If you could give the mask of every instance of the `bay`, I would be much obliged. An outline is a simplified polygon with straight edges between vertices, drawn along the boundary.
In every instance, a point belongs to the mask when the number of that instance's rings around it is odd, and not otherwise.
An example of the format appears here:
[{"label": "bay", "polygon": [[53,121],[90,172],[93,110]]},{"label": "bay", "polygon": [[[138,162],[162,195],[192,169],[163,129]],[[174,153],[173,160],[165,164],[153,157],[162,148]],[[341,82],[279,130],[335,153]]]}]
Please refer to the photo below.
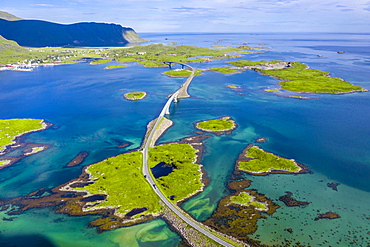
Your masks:
[{"label": "bay", "polygon": [[[194,97],[181,100],[171,108],[170,118],[175,123],[158,142],[172,142],[195,133],[194,122],[230,115],[239,125],[230,135],[213,136],[205,141],[206,150],[202,162],[210,182],[203,192],[185,202],[182,206],[199,220],[206,220],[216,207],[219,200],[230,193],[225,187],[233,170],[238,154],[247,146],[260,137],[268,138],[268,142],[258,145],[267,150],[288,158],[293,158],[309,167],[313,174],[291,175],[245,176],[253,181],[251,187],[264,194],[280,206],[276,213],[258,222],[259,228],[252,236],[267,244],[282,244],[286,239],[311,246],[349,246],[351,242],[356,241],[357,246],[368,246],[370,189],[370,114],[366,114],[370,107],[369,92],[340,95],[310,95],[319,99],[304,100],[282,97],[263,91],[266,87],[275,87],[278,80],[250,71],[227,75],[209,71],[194,79],[188,92]],[[160,74],[168,68],[147,68],[131,63],[124,69],[104,70],[105,65],[90,65],[86,63],[40,68],[31,73],[8,71],[0,72],[0,118],[43,118],[57,127],[27,135],[25,142],[51,144],[51,149],[28,157],[1,171],[0,186],[0,198],[10,198],[22,196],[41,188],[52,188],[77,177],[81,172],[82,167],[139,147],[146,130],[145,125],[156,117],[168,96],[185,80],[181,78],[170,78]],[[328,71],[334,77],[339,77],[357,85],[370,89],[369,80],[370,76],[368,47],[370,34],[282,33],[229,34],[155,34],[147,33],[140,36],[153,42],[177,42],[181,44],[208,47],[233,45],[240,42],[248,42],[252,46],[272,46],[269,51],[245,55],[239,59],[262,60],[286,60],[304,62],[312,68]],[[21,242],[19,236],[25,236],[23,244],[29,239],[36,239],[33,246],[41,241],[56,246],[69,246],[79,240],[82,246],[89,246],[98,242],[103,246],[175,246],[182,239],[161,220],[99,234],[86,226],[94,217],[77,217],[55,214],[51,208],[26,211],[11,221],[3,221],[0,227],[3,243],[10,245]],[[289,208],[277,199],[290,190],[296,199],[312,202],[306,208]],[[127,91],[145,91],[149,94],[144,100],[135,102],[127,101],[121,96]],[[80,166],[65,168],[66,164],[81,151],[86,151],[90,154]],[[221,59],[207,63],[191,65],[197,68],[225,66],[230,60]],[[313,220],[320,214],[328,211],[337,212],[342,218],[331,220]],[[228,85],[242,86],[244,90],[241,94],[226,87]],[[325,185],[332,182],[340,183],[336,192]],[[117,148],[122,142],[129,142],[130,146],[123,148]],[[54,221],[64,222],[55,227],[51,227]],[[35,222],[41,225],[39,229],[34,228]],[[293,233],[286,232],[287,228],[293,228]],[[342,55],[336,51],[346,51]]]}]

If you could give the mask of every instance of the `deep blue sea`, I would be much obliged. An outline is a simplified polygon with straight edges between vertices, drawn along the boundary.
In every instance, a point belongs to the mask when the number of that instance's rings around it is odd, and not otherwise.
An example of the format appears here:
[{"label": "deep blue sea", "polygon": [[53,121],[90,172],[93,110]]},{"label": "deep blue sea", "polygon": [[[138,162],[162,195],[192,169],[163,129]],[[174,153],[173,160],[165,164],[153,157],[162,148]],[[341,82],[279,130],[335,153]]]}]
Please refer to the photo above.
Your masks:
[{"label": "deep blue sea", "polygon": [[[159,143],[175,141],[194,134],[194,122],[230,115],[237,122],[238,128],[229,135],[213,136],[205,141],[205,151],[202,162],[210,182],[203,192],[183,204],[184,208],[200,221],[206,220],[217,206],[218,201],[229,193],[225,186],[234,168],[235,162],[240,152],[259,137],[269,138],[266,143],[259,144],[263,149],[288,158],[292,158],[309,167],[311,174],[292,175],[244,176],[253,181],[251,187],[264,194],[280,206],[276,213],[258,221],[258,231],[250,236],[270,245],[285,243],[285,239],[307,246],[370,246],[370,92],[337,95],[315,94],[306,95],[319,98],[305,100],[280,96],[263,90],[269,87],[276,87],[278,80],[249,71],[228,75],[209,71],[193,79],[189,92],[193,97],[181,100],[171,108],[170,118],[175,124],[160,138]],[[42,118],[58,127],[27,135],[26,142],[52,145],[50,149],[28,157],[0,171],[0,198],[12,198],[22,196],[41,188],[52,188],[79,176],[84,166],[139,147],[146,130],[146,124],[158,115],[169,94],[173,92],[184,82],[184,78],[170,78],[161,74],[169,68],[145,68],[134,63],[123,69],[105,70],[105,65],[91,65],[87,63],[36,68],[33,72],[0,71],[0,119],[17,118]],[[247,42],[252,46],[271,46],[270,50],[228,60],[222,59],[200,64],[194,63],[192,67],[201,68],[216,66],[226,66],[228,62],[239,59],[258,60],[286,60],[306,63],[309,67],[330,72],[332,77],[338,77],[370,90],[370,34],[280,33],[233,34],[157,34],[145,33],[140,36],[153,42],[177,42],[181,44],[206,47],[219,46],[230,46],[236,43]],[[95,228],[88,228],[88,223],[98,216],[71,216],[55,213],[52,208],[27,210],[10,221],[2,220],[0,226],[0,246],[72,246],[77,247],[100,246],[176,246],[182,239],[160,218],[147,223],[98,234]],[[288,191],[292,192],[294,199],[311,202],[307,207],[288,207],[277,199]],[[122,96],[127,91],[146,91],[149,95],[143,100],[134,102],[125,100]],[[90,152],[84,162],[78,166],[68,168],[64,167],[81,151]],[[318,215],[330,211],[338,213],[342,218],[314,220]],[[244,90],[241,94],[226,87],[228,85],[242,86]],[[340,183],[338,191],[332,190],[326,183]],[[116,148],[124,142],[132,143],[127,148]],[[9,218],[5,211],[0,211],[0,219]],[[293,233],[287,232],[286,228],[293,228]]]}]

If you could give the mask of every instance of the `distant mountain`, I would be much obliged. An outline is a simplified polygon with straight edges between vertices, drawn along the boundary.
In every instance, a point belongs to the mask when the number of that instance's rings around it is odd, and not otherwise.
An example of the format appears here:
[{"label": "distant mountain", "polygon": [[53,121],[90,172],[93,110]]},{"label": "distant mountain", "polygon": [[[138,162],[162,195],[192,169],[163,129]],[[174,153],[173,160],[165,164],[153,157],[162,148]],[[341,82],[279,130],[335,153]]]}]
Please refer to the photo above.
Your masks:
[{"label": "distant mountain", "polygon": [[13,16],[5,12],[0,12],[5,14],[0,15],[0,35],[9,40],[16,41],[19,45],[33,47],[58,46],[121,46],[128,43],[139,42],[144,42],[145,40],[141,39],[133,29],[116,24],[96,23],[78,23],[67,25],[37,20],[18,20],[10,21],[2,18],[1,16]]},{"label": "distant mountain", "polygon": [[6,12],[0,11],[0,19],[4,19],[10,21],[22,20],[22,18],[20,18],[11,14]]}]

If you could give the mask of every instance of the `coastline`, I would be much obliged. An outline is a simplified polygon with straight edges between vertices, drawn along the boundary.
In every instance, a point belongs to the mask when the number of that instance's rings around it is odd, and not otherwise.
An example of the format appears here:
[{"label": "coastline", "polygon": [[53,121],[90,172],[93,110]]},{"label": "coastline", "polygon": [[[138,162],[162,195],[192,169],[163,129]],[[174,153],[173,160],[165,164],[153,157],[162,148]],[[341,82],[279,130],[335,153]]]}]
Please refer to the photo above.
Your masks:
[{"label": "coastline", "polygon": [[[6,145],[1,148],[0,149],[0,156],[4,155],[9,152],[12,151],[21,145],[23,136],[30,133],[48,129],[49,128],[54,124],[52,124],[44,121],[46,120],[42,119],[39,121],[42,123],[42,127],[41,128],[28,131],[20,133],[13,138],[12,143]],[[11,147],[12,146],[14,147]]]},{"label": "coastline", "polygon": [[[129,217],[125,214],[118,213],[116,209],[120,206],[105,206],[90,208],[100,201],[108,200],[109,194],[105,193],[91,193],[86,190],[75,190],[75,188],[82,188],[90,183],[94,181],[88,169],[91,166],[102,161],[84,166],[81,173],[78,178],[73,179],[61,185],[51,189],[51,194],[43,197],[33,198],[37,194],[42,194],[40,190],[33,192],[26,196],[17,198],[4,200],[0,201],[0,206],[12,204],[20,207],[13,210],[13,214],[20,213],[31,208],[42,208],[52,206],[58,206],[57,213],[66,213],[72,215],[102,215],[103,217],[90,222],[90,226],[97,227],[99,232],[110,230],[121,227],[134,225],[148,221],[158,217],[163,217],[163,210],[156,213],[148,213],[137,219]],[[184,138],[177,142],[170,142],[172,143],[187,144],[192,146],[196,151],[196,156],[195,163],[201,160],[203,152],[203,148],[201,141],[211,136],[201,135]],[[198,165],[201,172],[201,180],[203,185],[201,189],[193,192],[183,199],[177,202],[177,205],[201,192],[209,182],[202,165]],[[140,151],[136,149],[124,153],[130,153]],[[110,215],[111,220],[109,221],[103,216]],[[133,207],[132,211],[137,209]]]}]

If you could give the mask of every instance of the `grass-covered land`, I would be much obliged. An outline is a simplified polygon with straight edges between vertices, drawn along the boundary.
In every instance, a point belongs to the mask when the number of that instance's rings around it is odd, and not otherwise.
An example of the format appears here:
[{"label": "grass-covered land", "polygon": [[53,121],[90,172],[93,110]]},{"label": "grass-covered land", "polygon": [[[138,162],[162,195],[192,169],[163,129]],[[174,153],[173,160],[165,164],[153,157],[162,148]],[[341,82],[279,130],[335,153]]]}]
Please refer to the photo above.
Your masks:
[{"label": "grass-covered land", "polygon": [[123,63],[130,62],[137,62],[147,67],[162,67],[169,66],[162,63],[167,61],[183,63],[206,62],[215,59],[226,59],[240,57],[240,55],[253,48],[246,46],[233,47],[211,48],[180,45],[154,44],[140,46],[136,46],[128,48],[63,48],[59,47],[45,48],[27,48],[19,46],[16,42],[7,40],[0,36],[0,65],[13,64],[17,63],[39,65],[47,63],[62,64],[76,62],[76,60],[83,58],[102,58],[92,62],[92,64],[99,64],[108,62],[112,60]]},{"label": "grass-covered land", "polygon": [[142,99],[146,96],[146,92],[130,92],[125,94],[124,93],[124,98],[128,99],[129,100],[138,100]]},{"label": "grass-covered land", "polygon": [[7,120],[0,120],[0,152],[7,146],[13,143],[15,138],[21,135],[26,133],[43,129],[47,126],[46,125],[43,120],[37,119],[9,119]]},{"label": "grass-covered land", "polygon": [[104,194],[108,195],[108,199],[88,208],[90,210],[102,207],[117,207],[117,214],[124,215],[132,210],[136,208],[147,208],[147,210],[132,217],[138,218],[142,215],[145,215],[151,213],[158,213],[162,210],[162,206],[158,202],[160,200],[154,192],[143,176],[142,169],[142,153],[137,151],[116,156],[95,164],[91,165],[87,168],[87,171],[90,175],[90,179],[95,182],[82,188],[77,188],[74,190],[80,190],[87,191],[91,194]]},{"label": "grass-covered land", "polygon": [[151,168],[162,162],[173,167],[175,170],[166,176],[158,178],[157,183],[164,194],[169,198],[173,198],[175,203],[176,202],[180,201],[190,196],[203,189],[203,184],[201,180],[202,176],[201,166],[195,163],[197,155],[196,154],[197,150],[188,144],[183,144],[173,143],[171,144],[156,146],[149,151],[149,167]]},{"label": "grass-covered land", "polygon": [[213,67],[207,70],[214,71],[222,73],[234,73],[238,71],[240,71],[234,68],[224,67]]},{"label": "grass-covered land", "polygon": [[[172,77],[189,77],[192,73],[191,71],[183,69],[178,69],[176,70],[171,70],[163,72],[162,74]],[[196,71],[194,75],[202,75],[202,73],[198,71]]]},{"label": "grass-covered land", "polygon": [[268,60],[270,61],[264,60],[259,61],[243,60],[237,60],[239,61],[228,62],[231,64],[237,67],[254,66],[260,65],[261,66],[266,66],[268,64],[274,64],[283,62],[284,61],[276,60]]},{"label": "grass-covered land", "polygon": [[118,62],[122,63],[135,62],[140,61],[140,59],[128,57],[121,57],[114,59]]},{"label": "grass-covered land", "polygon": [[127,67],[127,65],[113,65],[105,67],[105,69],[114,69]]},{"label": "grass-covered land", "polygon": [[242,170],[253,173],[266,173],[270,172],[274,170],[278,170],[290,172],[299,172],[301,169],[294,160],[283,158],[271,153],[265,151],[256,146],[251,146],[247,151],[246,156],[252,159],[245,162],[239,162],[238,167]]},{"label": "grass-covered land", "polygon": [[1,49],[0,56],[0,65],[1,67],[1,63],[5,65],[6,64],[10,64],[19,61],[23,60],[25,56],[29,57],[29,50],[18,45],[15,41],[7,40],[1,36],[0,37],[0,51]]},{"label": "grass-covered land", "polygon": [[170,46],[162,44],[150,44],[152,45],[141,46],[137,46],[129,48],[121,49],[111,49],[108,55],[111,57],[115,57],[118,62],[123,58],[133,58],[141,61],[145,61],[147,60],[152,61],[163,62],[165,61],[180,62],[184,63],[189,62],[201,62],[207,59],[227,58],[238,57],[237,52],[244,50],[244,49],[229,47],[231,48],[212,49],[208,48],[191,46],[182,45],[178,46]]},{"label": "grass-covered land", "polygon": [[[99,202],[87,209],[92,210],[104,207],[112,207],[117,208],[117,214],[124,215],[136,208],[147,208],[147,210],[134,216],[134,220],[150,213],[156,214],[162,211],[162,207],[159,203],[160,200],[147,182],[143,175],[142,168],[142,153],[138,151],[119,155],[91,165],[87,168],[86,172],[90,175],[90,179],[93,183],[81,188],[76,188],[73,190],[82,191],[87,191],[91,194],[104,194],[108,195],[107,199]],[[180,144],[174,143],[159,146],[152,148],[149,152],[149,167],[154,167],[159,163],[164,162],[174,167],[174,171],[167,176],[163,177],[157,179],[157,184],[167,197],[174,196],[175,201],[181,200],[195,193],[203,188],[201,177],[202,173],[199,165],[195,164],[196,156],[196,150],[187,144]]]},{"label": "grass-covered land", "polygon": [[19,46],[16,42],[9,40],[5,39],[0,36],[0,67],[9,64],[24,64],[41,65],[51,63],[57,64],[61,64],[72,63],[79,59],[88,57],[101,58],[106,58],[109,49],[97,48],[63,48],[59,47],[37,48],[28,48]]},{"label": "grass-covered land", "polygon": [[145,67],[167,67],[167,65],[162,62],[155,61],[145,60],[143,61],[138,62],[138,64],[143,65]]},{"label": "grass-covered land", "polygon": [[98,59],[91,61],[90,64],[95,65],[99,64],[103,64],[113,61],[110,59]]},{"label": "grass-covered land", "polygon": [[290,66],[283,68],[270,69],[266,70],[261,68],[261,67],[283,62],[285,61],[255,61],[241,60],[239,61],[230,62],[235,66],[241,67],[248,66],[258,66],[253,69],[265,75],[272,76],[283,81],[278,84],[282,86],[281,88],[287,90],[295,92],[316,93],[348,93],[358,91],[368,91],[360,86],[356,86],[339,78],[333,78],[329,77],[329,73],[325,71],[308,69],[308,66],[302,63],[296,62],[290,62]]},{"label": "grass-covered land", "polygon": [[247,193],[248,192],[241,192],[236,196],[231,196],[230,198],[230,202],[233,203],[242,205],[247,206],[251,205],[258,209],[259,210],[267,210],[266,204],[261,202],[255,201],[255,198]]},{"label": "grass-covered land", "polygon": [[222,117],[222,118],[200,122],[196,123],[195,127],[204,131],[210,132],[227,131],[233,130],[236,126],[235,121],[233,120],[229,117]]}]

